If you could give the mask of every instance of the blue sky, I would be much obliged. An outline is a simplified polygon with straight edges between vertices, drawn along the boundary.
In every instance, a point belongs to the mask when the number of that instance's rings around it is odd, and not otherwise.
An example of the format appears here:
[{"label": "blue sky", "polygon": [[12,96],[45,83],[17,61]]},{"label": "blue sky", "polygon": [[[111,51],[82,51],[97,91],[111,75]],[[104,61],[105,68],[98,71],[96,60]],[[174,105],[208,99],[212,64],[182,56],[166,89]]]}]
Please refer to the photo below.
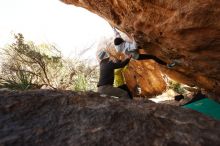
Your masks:
[{"label": "blue sky", "polygon": [[[50,43],[55,44],[63,52],[64,56],[69,57],[75,56],[80,53],[80,50],[90,46],[101,39],[101,38],[106,37],[113,35],[111,28],[106,21],[95,14],[93,14],[88,11],[81,8],[74,7],[73,5],[67,5],[62,3],[58,0],[0,0],[0,47],[4,47],[4,45],[11,42],[13,37],[12,33],[22,33],[27,40],[31,40],[37,43]],[[86,53],[83,57],[95,58],[95,44],[92,50]]]}]

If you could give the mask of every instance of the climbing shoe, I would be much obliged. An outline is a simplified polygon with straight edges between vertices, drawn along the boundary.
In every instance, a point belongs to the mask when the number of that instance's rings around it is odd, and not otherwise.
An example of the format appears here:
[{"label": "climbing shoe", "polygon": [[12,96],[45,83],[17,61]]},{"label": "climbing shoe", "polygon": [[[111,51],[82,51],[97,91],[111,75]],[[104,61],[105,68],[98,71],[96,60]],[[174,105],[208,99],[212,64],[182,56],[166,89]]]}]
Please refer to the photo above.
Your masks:
[{"label": "climbing shoe", "polygon": [[173,63],[167,64],[168,69],[169,68],[172,68],[178,64],[181,64],[181,60],[179,59],[175,59],[171,62]]},{"label": "climbing shoe", "polygon": [[177,63],[173,62],[169,64],[167,64],[168,69],[169,68],[173,68],[176,64]]},{"label": "climbing shoe", "polygon": [[180,64],[180,60],[175,59],[171,62],[173,63],[167,64],[168,69],[169,68],[172,68],[178,64]]}]

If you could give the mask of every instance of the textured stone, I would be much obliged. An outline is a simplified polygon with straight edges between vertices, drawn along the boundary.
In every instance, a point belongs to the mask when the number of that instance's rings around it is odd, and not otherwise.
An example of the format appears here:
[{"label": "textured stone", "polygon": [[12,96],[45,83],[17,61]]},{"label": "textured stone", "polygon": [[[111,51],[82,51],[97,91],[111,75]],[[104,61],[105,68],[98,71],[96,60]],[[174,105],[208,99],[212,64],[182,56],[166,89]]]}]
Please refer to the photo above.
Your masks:
[{"label": "textured stone", "polygon": [[[134,97],[141,96],[141,97],[150,98],[159,95],[167,89],[167,85],[165,81],[159,65],[152,60],[137,60],[131,59],[129,63],[123,73],[124,73],[124,77],[127,85],[129,89],[132,93]],[[100,45],[99,49],[106,49],[110,54],[110,58],[114,60],[115,58],[118,60],[125,59],[125,55],[121,53],[116,52],[113,42],[113,38],[110,39],[105,41],[110,42],[106,44],[108,45]],[[137,94],[137,86],[141,87],[141,94]],[[123,35],[123,38],[127,39],[125,35],[125,38]],[[139,52],[143,54],[146,52]]]},{"label": "textured stone", "polygon": [[89,146],[120,146],[124,145],[129,146],[138,146],[142,145],[161,146],[175,145],[190,146],[201,146],[205,145],[216,146],[220,146],[220,122],[209,118],[201,114],[191,110],[173,106],[153,103],[147,100],[140,101],[124,100],[100,97],[97,93],[88,92],[86,93],[79,93],[68,91],[35,90],[35,91],[16,92],[0,91],[0,146],[33,146],[37,145],[44,146],[80,146],[84,145]]},{"label": "textured stone", "polygon": [[[168,88],[165,87],[167,87],[166,83],[163,78],[162,74],[158,65],[152,61],[139,61],[131,60],[129,64],[127,70],[125,70],[124,74],[126,81],[126,83],[130,90],[133,94],[133,96],[139,96],[149,98],[153,96],[159,95]],[[139,95],[137,95],[137,84],[140,88],[141,86],[141,94]]]},{"label": "textured stone", "polygon": [[170,0],[61,0],[68,4],[73,4],[87,9],[92,12],[97,14],[107,20],[109,23],[125,33],[129,36],[133,34],[136,41],[145,51],[147,53],[155,55],[169,62],[177,58],[180,62],[178,66],[171,70],[166,69],[162,69],[162,72],[166,74],[180,82],[198,86],[204,88],[208,91],[213,93],[213,95],[220,95],[220,20],[220,0],[180,0],[176,1]]}]

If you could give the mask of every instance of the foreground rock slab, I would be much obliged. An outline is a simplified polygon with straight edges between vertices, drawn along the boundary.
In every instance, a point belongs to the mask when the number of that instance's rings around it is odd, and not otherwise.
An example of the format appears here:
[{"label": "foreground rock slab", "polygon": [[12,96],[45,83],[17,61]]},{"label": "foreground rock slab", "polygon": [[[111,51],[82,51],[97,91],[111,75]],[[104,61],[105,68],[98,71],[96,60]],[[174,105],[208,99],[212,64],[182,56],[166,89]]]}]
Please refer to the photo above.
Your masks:
[{"label": "foreground rock slab", "polygon": [[191,110],[173,106],[153,103],[146,100],[144,101],[121,100],[112,98],[105,98],[101,97],[96,93],[91,92],[85,93],[79,93],[68,91],[35,90],[35,91],[16,92],[4,91],[0,91],[0,146],[32,146],[36,145],[47,146],[79,146],[83,145],[90,146],[120,146],[124,145],[129,146],[150,145],[152,146],[185,145],[200,146],[204,145],[215,146],[220,146],[220,122],[209,118],[201,114]]}]

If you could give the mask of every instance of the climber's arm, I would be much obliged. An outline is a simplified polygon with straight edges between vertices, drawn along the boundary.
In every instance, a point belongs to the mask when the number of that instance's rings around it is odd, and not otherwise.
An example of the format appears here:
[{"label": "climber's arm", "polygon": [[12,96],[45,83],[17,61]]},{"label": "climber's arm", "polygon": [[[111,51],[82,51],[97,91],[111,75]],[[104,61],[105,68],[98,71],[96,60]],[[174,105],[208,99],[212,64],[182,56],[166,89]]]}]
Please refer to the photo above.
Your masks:
[{"label": "climber's arm", "polygon": [[133,38],[132,42],[126,42],[125,44],[125,48],[127,48],[127,51],[130,51],[128,52],[133,51],[137,50],[137,45],[135,40]]},{"label": "climber's arm", "polygon": [[127,60],[116,62],[117,63],[112,62],[112,63],[114,67],[114,69],[121,68],[125,66],[129,63],[130,59],[130,57],[126,59]]},{"label": "climber's arm", "polygon": [[114,35],[115,33],[115,38],[121,38],[121,36],[119,32],[117,31],[115,27],[111,27],[113,28]]}]

